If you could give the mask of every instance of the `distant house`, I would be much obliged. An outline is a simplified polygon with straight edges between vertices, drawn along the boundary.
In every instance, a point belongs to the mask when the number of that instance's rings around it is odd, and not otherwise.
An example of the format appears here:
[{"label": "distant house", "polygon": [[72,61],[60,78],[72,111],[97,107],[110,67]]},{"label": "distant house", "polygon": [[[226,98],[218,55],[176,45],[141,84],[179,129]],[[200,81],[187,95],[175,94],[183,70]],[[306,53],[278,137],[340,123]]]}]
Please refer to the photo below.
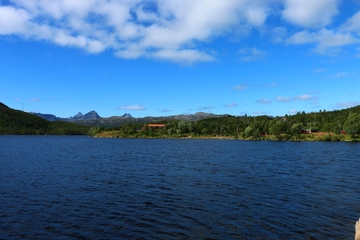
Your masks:
[{"label": "distant house", "polygon": [[148,127],[148,128],[157,129],[161,129],[165,127],[165,124],[145,124],[142,129],[144,130],[145,129]]},{"label": "distant house", "polygon": [[281,120],[281,121],[285,122],[287,120],[284,116]]}]

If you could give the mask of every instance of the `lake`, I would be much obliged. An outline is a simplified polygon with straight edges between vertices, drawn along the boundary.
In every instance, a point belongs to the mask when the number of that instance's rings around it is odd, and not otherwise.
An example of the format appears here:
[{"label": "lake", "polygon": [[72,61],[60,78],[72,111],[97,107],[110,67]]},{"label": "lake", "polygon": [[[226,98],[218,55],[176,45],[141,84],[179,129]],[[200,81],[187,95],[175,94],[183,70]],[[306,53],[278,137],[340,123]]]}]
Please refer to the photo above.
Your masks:
[{"label": "lake", "polygon": [[354,239],[354,223],[360,218],[360,144],[341,142],[291,142],[171,139],[101,139],[73,136],[0,136],[0,239],[36,238],[101,239]]}]

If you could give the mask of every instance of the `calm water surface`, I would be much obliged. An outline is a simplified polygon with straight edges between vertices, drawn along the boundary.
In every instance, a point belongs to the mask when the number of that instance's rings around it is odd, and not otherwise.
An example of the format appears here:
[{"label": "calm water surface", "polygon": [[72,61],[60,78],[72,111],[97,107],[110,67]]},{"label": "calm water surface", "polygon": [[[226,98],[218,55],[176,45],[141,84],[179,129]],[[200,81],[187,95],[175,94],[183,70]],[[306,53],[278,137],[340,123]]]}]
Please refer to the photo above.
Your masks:
[{"label": "calm water surface", "polygon": [[97,239],[353,239],[355,223],[360,216],[360,143],[295,142],[268,142],[197,140],[133,139],[96,139],[85,137],[44,136],[0,136],[0,239],[34,238]]}]

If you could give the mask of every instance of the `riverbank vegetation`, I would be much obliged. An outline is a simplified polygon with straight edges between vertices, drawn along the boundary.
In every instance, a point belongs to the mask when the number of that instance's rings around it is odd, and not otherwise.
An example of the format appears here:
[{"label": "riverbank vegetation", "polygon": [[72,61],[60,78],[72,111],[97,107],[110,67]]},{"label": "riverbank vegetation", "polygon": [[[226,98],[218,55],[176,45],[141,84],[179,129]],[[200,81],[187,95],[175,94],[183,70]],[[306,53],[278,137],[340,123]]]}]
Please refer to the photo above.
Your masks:
[{"label": "riverbank vegetation", "polygon": [[263,116],[229,116],[205,119],[193,122],[179,120],[160,122],[156,123],[164,125],[161,127],[153,127],[147,124],[128,124],[114,128],[96,127],[91,128],[89,132],[89,136],[100,137],[127,138],[223,138],[234,139],[257,140],[281,140],[304,141],[359,141],[360,129],[360,106],[329,112],[325,110],[310,113],[300,112],[294,115],[287,115],[279,117]]}]

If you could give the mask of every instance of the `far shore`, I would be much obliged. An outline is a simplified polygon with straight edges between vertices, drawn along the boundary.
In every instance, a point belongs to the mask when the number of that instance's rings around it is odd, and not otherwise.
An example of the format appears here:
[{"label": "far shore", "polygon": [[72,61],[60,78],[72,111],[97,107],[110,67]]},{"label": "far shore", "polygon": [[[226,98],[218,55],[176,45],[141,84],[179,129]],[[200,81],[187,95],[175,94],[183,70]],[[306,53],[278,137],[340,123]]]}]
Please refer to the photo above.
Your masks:
[{"label": "far shore", "polygon": [[337,134],[326,132],[320,132],[301,134],[297,136],[292,136],[290,137],[286,135],[277,136],[271,135],[265,135],[257,137],[253,137],[253,136],[246,138],[239,136],[240,137],[232,136],[220,136],[222,135],[215,136],[211,135],[203,136],[205,135],[196,136],[195,134],[191,135],[192,134],[177,136],[170,136],[166,135],[156,136],[132,135],[124,136],[118,131],[104,131],[94,135],[93,137],[98,138],[127,138],[131,139],[135,138],[154,139],[197,139],[220,140],[237,140],[260,141],[299,141],[297,142],[305,141],[309,142],[318,141],[324,141],[333,142],[337,141],[346,142],[359,142],[360,138],[353,138],[346,134]]}]

